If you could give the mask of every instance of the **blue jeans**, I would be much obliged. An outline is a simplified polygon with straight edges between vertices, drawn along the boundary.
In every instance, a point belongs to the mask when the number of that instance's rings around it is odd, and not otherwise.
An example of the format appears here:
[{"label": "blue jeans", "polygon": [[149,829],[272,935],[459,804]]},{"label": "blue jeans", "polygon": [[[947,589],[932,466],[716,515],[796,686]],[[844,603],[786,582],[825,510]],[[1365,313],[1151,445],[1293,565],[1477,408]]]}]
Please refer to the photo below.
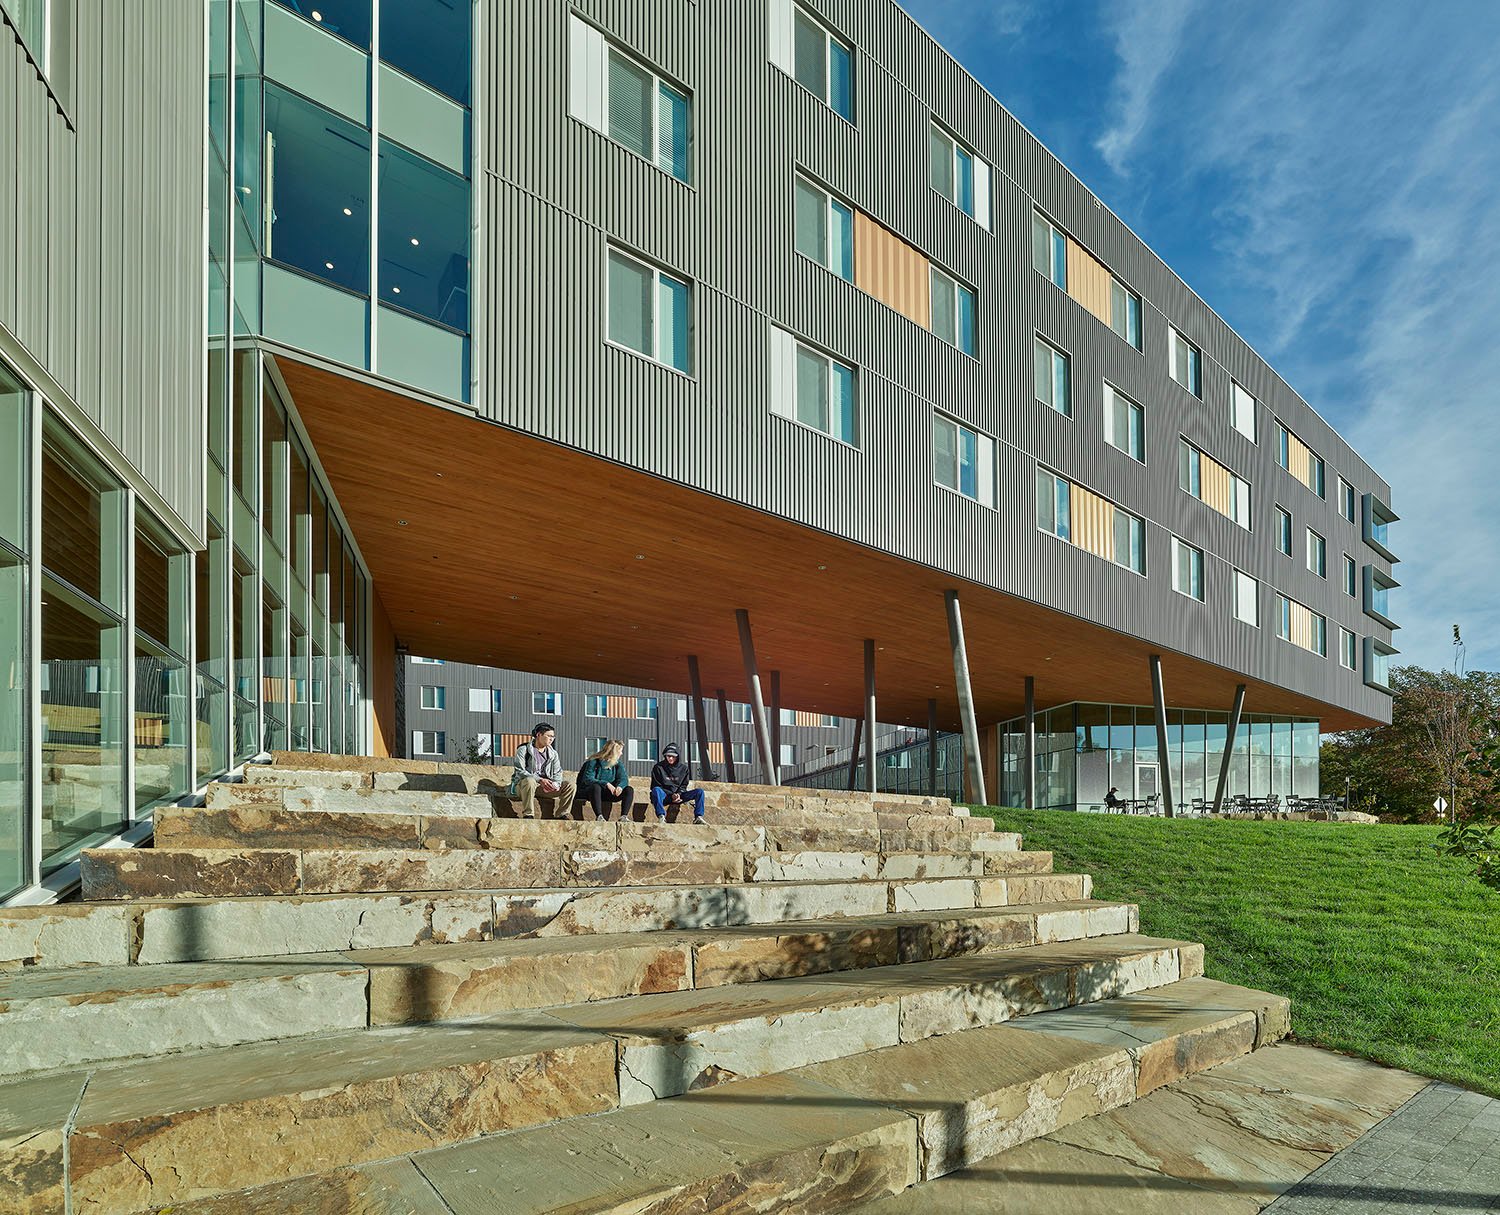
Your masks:
[{"label": "blue jeans", "polygon": [[[700,789],[691,789],[681,793],[682,804],[693,803],[695,817],[702,817],[704,813],[704,792]],[[670,795],[667,790],[653,786],[650,791],[652,803],[658,817],[666,817],[666,807]]]}]

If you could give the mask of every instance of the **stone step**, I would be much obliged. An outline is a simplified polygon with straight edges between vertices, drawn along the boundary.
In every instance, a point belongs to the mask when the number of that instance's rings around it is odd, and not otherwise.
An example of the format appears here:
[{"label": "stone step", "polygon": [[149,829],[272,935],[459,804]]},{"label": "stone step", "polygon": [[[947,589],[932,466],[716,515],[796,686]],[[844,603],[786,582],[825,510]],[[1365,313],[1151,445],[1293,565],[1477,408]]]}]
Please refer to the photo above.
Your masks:
[{"label": "stone step", "polygon": [[342,1028],[436,1021],[667,991],[709,988],[958,956],[973,956],[1077,937],[1126,933],[1136,924],[1135,908],[1124,904],[1085,904],[1063,908],[1037,907],[900,916],[883,915],[737,928],[525,938],[465,944],[353,950],[293,958],[91,967],[0,975],[0,1076],[220,1045],[305,1036]]},{"label": "stone step", "polygon": [[1019,837],[1009,833],[978,834],[967,830],[882,830],[878,827],[814,827],[560,820],[531,820],[477,816],[427,815],[394,811],[370,812],[288,809],[280,804],[237,804],[226,806],[175,806],[158,809],[154,821],[156,847],[203,849],[276,848],[302,849],[365,848],[395,849],[442,848],[645,850],[661,845],[686,848],[727,847],[749,852],[1018,852]]},{"label": "stone step", "polygon": [[1088,876],[1025,872],[1050,868],[1051,854],[1005,853],[981,855],[812,853],[747,855],[731,849],[709,847],[695,850],[660,847],[637,851],[588,850],[414,849],[106,849],[85,851],[81,857],[82,889],[88,900],[220,898],[246,896],[480,889],[772,883],[813,880],[900,881],[929,878],[1008,883],[1027,893],[1000,902],[1089,898],[1092,886]]},{"label": "stone step", "polygon": [[[897,882],[787,882],[747,886],[697,885],[546,889],[480,889],[433,892],[270,896],[73,904],[0,908],[0,972],[91,965],[143,964],[288,955],[420,944],[462,943],[504,938],[719,927],[893,912],[964,910],[1013,902],[1003,880],[923,879]],[[1086,904],[1061,902],[1058,909]]]},{"label": "stone step", "polygon": [[831,1061],[755,1078],[736,1078],[680,1096],[483,1138],[370,1165],[348,1167],[173,1208],[175,1215],[358,1211],[371,1215],[449,1215],[712,1211],[724,1215],[851,1210],[929,1212],[968,1209],[958,1191],[933,1204],[920,1184],[1091,1116],[1129,1104],[1140,1092],[1137,1051],[1174,1057],[1185,1076],[1249,1050],[1259,1013],[1276,998],[1191,978],[1148,993],[1107,999],[1096,1006],[1107,1020],[1140,1026],[1151,1044],[1102,1042],[1049,1030],[1050,1012],[910,1043],[895,1043]]}]

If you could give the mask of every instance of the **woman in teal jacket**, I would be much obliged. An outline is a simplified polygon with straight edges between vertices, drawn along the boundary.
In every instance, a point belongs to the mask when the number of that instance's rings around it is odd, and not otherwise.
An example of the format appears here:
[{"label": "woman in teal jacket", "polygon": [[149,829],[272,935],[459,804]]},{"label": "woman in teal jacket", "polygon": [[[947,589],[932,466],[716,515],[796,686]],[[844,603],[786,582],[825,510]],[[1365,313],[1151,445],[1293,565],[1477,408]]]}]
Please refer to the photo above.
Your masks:
[{"label": "woman in teal jacket", "polygon": [[619,740],[608,740],[598,752],[586,760],[580,771],[577,784],[577,803],[591,805],[595,819],[609,818],[607,806],[614,803],[620,803],[622,820],[629,820],[632,816],[635,792],[629,781],[629,777],[621,758],[624,744]]}]

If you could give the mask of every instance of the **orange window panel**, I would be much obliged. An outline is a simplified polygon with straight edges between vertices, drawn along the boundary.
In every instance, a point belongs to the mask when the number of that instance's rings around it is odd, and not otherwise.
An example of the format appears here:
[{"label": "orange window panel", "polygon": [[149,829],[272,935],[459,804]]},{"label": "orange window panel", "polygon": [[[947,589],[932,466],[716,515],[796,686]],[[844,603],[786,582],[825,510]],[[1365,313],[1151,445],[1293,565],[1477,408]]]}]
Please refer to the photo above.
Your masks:
[{"label": "orange window panel", "polygon": [[1113,560],[1113,505],[1105,499],[1075,484],[1071,491],[1071,528],[1072,542],[1077,546],[1106,559]]},{"label": "orange window panel", "polygon": [[931,309],[929,263],[923,254],[863,213],[855,211],[855,284],[861,289],[924,328],[930,328]]},{"label": "orange window panel", "polygon": [[1109,271],[1086,250],[1069,237],[1067,243],[1068,293],[1100,321],[1108,325],[1111,319],[1110,285],[1111,277]]},{"label": "orange window panel", "polygon": [[1232,481],[1228,469],[1205,455],[1201,458],[1201,478],[1202,500],[1214,509],[1227,517],[1233,517]]},{"label": "orange window panel", "polygon": [[635,697],[617,696],[607,696],[606,716],[613,718],[634,718],[636,709]]},{"label": "orange window panel", "polygon": [[518,752],[521,746],[530,742],[531,738],[526,734],[502,734],[500,738],[501,746],[501,754],[506,757],[514,757]]}]

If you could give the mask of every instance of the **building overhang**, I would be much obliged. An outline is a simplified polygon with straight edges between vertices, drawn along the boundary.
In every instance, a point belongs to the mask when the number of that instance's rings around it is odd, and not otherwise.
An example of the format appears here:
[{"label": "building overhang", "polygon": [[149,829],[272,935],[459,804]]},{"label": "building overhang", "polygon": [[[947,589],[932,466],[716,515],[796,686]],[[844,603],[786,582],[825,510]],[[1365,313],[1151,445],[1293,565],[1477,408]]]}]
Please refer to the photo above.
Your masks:
[{"label": "building overhang", "polygon": [[688,690],[687,655],[698,655],[705,690],[747,700],[735,609],[749,610],[763,682],[779,670],[783,705],[849,717],[863,714],[863,640],[875,639],[879,720],[926,725],[929,698],[936,698],[941,729],[960,727],[943,594],[959,590],[977,717],[986,724],[1022,713],[1025,676],[1035,676],[1038,707],[1077,701],[1150,704],[1149,654],[1161,653],[1169,706],[1228,709],[1239,682],[1248,682],[1247,709],[1320,720],[1328,731],[1376,726],[1380,721],[1033,602],[734,502],[282,355],[277,363],[402,644],[417,655],[679,692]]}]

